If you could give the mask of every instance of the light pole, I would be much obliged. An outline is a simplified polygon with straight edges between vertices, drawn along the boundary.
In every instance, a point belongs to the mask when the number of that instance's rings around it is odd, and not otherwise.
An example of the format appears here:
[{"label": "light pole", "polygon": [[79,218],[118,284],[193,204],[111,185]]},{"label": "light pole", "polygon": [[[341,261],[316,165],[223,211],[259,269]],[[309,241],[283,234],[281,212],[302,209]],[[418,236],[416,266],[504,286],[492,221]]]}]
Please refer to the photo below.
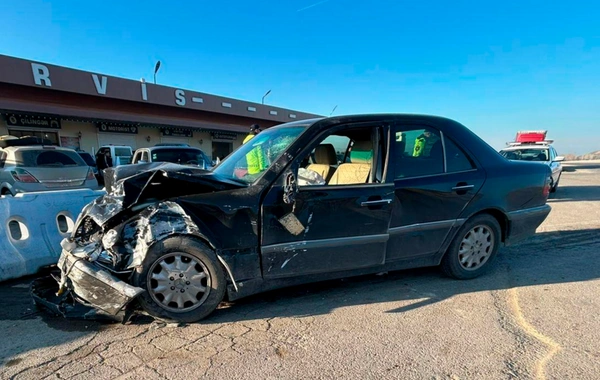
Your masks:
[{"label": "light pole", "polygon": [[268,90],[262,98],[262,103],[264,106],[264,100],[266,96],[270,94],[271,90]]},{"label": "light pole", "polygon": [[155,66],[154,73],[154,84],[156,84],[156,75],[159,69],[161,64],[160,60],[158,61],[157,62]]}]

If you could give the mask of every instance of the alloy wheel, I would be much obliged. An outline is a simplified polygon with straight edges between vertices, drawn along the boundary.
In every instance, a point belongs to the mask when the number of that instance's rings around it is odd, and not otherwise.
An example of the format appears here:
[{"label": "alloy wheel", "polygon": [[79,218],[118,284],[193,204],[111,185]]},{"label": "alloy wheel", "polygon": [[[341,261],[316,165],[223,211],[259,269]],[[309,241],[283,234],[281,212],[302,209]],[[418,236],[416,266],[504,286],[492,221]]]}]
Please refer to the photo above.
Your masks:
[{"label": "alloy wheel", "polygon": [[210,274],[206,266],[197,258],[189,254],[182,252],[173,252],[159,258],[152,266],[148,272],[148,291],[151,297],[159,306],[168,311],[178,313],[183,313],[193,310],[202,305],[209,295],[211,287],[211,279]]},{"label": "alloy wheel", "polygon": [[460,263],[463,268],[470,271],[476,270],[483,266],[489,259],[494,249],[495,240],[494,235],[491,229],[484,225],[477,225],[467,232],[463,238],[460,245],[458,254]]}]

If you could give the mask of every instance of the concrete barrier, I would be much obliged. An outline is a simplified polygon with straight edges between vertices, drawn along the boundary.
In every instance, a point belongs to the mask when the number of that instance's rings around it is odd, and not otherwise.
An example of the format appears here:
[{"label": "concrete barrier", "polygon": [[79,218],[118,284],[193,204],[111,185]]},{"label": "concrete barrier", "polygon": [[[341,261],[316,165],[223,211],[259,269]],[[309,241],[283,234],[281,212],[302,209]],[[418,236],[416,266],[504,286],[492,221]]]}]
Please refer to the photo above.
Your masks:
[{"label": "concrete barrier", "polygon": [[105,194],[104,190],[81,189],[77,190],[51,191],[19,194],[15,197],[7,196],[0,197],[0,281],[2,281],[36,273],[42,267],[57,263],[61,250],[60,242],[73,231],[75,221],[84,206],[98,197]]}]

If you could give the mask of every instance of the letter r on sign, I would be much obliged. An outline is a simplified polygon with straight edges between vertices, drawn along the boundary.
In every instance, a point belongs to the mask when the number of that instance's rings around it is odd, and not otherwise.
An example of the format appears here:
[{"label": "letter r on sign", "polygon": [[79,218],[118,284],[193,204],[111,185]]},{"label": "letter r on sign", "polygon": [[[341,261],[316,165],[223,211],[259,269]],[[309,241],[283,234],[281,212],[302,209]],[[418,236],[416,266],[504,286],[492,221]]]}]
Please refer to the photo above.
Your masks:
[{"label": "letter r on sign", "polygon": [[35,84],[41,86],[43,81],[44,82],[43,86],[52,87],[51,81],[49,77],[49,70],[47,66],[40,64],[35,63],[31,63],[32,70]]}]

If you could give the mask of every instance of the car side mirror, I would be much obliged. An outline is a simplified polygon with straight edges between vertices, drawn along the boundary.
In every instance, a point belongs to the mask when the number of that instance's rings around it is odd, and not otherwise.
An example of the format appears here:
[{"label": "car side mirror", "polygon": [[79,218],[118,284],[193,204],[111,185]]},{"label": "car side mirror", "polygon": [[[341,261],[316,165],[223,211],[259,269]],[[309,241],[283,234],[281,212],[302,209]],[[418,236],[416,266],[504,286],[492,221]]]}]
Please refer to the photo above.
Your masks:
[{"label": "car side mirror", "polygon": [[565,157],[563,156],[558,156],[552,161],[557,162],[563,162],[565,159]]}]

